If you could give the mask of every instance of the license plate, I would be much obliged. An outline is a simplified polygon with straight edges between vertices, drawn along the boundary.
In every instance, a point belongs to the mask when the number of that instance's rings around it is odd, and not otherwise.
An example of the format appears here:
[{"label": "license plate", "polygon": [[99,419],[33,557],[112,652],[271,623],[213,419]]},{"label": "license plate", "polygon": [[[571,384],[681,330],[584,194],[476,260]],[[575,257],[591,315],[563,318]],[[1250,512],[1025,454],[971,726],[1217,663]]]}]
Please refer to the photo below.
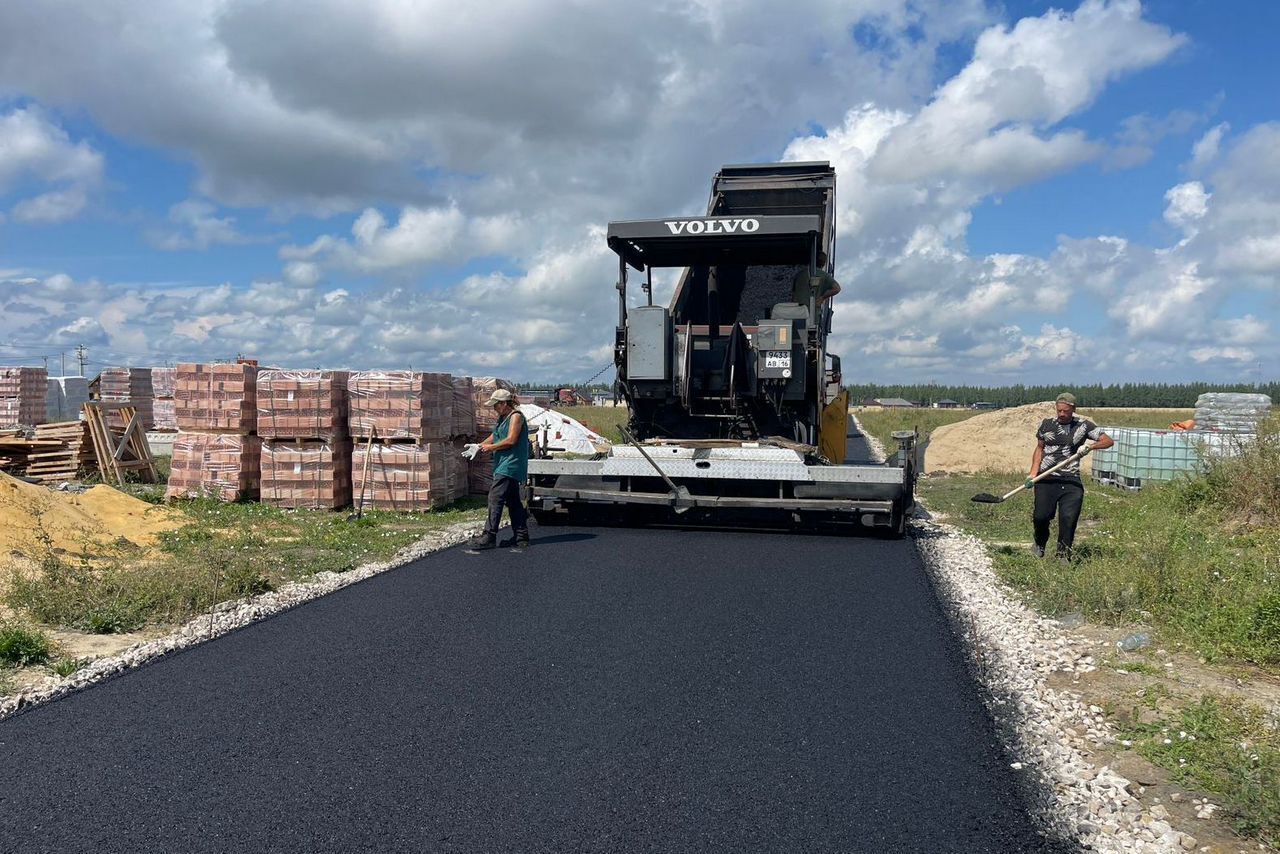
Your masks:
[{"label": "license plate", "polygon": [[766,369],[789,369],[791,366],[791,355],[790,351],[766,352],[765,363]]}]

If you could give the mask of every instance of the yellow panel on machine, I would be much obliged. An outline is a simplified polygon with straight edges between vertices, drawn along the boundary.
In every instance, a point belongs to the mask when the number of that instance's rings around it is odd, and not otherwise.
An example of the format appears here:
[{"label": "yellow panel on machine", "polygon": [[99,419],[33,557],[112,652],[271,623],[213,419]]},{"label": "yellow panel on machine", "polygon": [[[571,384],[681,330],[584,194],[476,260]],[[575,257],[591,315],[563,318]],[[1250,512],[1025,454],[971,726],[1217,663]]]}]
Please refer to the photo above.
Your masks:
[{"label": "yellow panel on machine", "polygon": [[847,390],[843,390],[822,410],[819,428],[819,448],[821,455],[833,464],[839,465],[844,463],[846,454],[847,430],[849,414]]}]

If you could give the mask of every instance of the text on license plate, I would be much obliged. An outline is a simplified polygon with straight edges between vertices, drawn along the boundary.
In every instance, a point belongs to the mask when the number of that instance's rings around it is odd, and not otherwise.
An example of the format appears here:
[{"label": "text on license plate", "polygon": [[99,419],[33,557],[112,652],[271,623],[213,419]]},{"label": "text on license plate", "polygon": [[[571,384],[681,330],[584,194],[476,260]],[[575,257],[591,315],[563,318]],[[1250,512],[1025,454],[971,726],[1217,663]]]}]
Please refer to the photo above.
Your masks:
[{"label": "text on license plate", "polygon": [[791,353],[787,351],[766,352],[765,363],[766,369],[777,368],[791,368]]}]

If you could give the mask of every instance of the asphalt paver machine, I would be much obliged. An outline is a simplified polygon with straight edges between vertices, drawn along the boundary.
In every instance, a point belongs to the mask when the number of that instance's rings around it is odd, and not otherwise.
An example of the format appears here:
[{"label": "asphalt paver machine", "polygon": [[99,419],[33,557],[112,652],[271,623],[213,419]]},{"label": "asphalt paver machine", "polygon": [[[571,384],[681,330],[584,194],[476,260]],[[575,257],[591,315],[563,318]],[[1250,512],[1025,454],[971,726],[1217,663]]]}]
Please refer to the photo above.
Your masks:
[{"label": "asphalt paver machine", "polygon": [[[600,459],[531,459],[528,499],[535,516],[545,522],[591,517],[724,524],[873,527],[901,536],[915,496],[915,433],[894,434],[900,447],[886,464],[844,464],[847,404],[842,388],[840,359],[826,351],[834,303],[835,171],[827,162],[726,166],[715,175],[706,217],[614,222],[608,225],[607,241],[619,260],[616,344],[617,392],[629,409],[626,440]],[[670,306],[653,305],[653,271],[664,267],[682,270]],[[641,273],[642,305],[629,306],[629,269]]]}]

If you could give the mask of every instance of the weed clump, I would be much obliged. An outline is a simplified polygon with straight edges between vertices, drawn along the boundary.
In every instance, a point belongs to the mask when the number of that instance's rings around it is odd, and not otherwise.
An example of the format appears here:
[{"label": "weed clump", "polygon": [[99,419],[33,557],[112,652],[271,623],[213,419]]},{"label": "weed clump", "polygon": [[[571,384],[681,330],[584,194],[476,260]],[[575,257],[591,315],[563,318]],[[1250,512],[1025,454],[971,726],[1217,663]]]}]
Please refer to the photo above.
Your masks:
[{"label": "weed clump", "polygon": [[53,644],[45,634],[36,629],[14,622],[0,623],[0,665],[19,667],[47,663],[53,652]]},{"label": "weed clump", "polygon": [[1132,725],[1124,735],[1133,740],[1139,753],[1171,771],[1176,781],[1195,785],[1226,799],[1228,819],[1238,833],[1258,839],[1268,846],[1280,845],[1280,732],[1265,713],[1236,700],[1208,695],[1194,704],[1153,723]]},{"label": "weed clump", "polygon": [[1256,438],[1240,443],[1235,453],[1212,460],[1205,478],[1203,489],[1225,512],[1226,521],[1245,527],[1280,527],[1280,415],[1275,415],[1259,426]]}]

